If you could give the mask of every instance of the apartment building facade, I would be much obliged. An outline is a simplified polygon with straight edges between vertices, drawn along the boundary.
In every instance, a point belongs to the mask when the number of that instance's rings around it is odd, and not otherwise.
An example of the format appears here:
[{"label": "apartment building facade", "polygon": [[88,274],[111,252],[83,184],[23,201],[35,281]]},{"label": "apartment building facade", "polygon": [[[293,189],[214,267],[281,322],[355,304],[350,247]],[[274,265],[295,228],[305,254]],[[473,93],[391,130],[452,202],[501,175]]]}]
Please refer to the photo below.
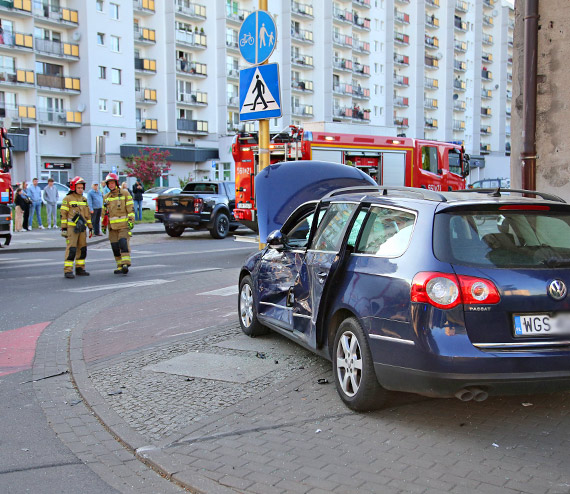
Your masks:
[{"label": "apartment building facade", "polygon": [[[253,122],[239,122],[239,69],[246,66],[239,53],[239,28],[245,17],[258,7],[258,0],[217,0],[213,2],[171,0],[0,0],[0,120],[11,127],[15,148],[15,181],[50,176],[63,183],[78,173],[90,181],[100,180],[109,170],[123,171],[126,158],[149,146],[170,150],[172,166],[162,182],[177,183],[177,179],[232,179],[233,173],[230,146],[237,130],[256,130]],[[503,157],[510,146],[510,109],[513,11],[496,0],[339,0],[316,3],[306,0],[269,0],[269,9],[277,24],[277,47],[270,60],[280,64],[282,118],[269,121],[273,132],[291,125],[349,133],[397,135],[464,142],[469,153]],[[105,145],[104,163],[96,153],[96,142],[102,135]]]}]

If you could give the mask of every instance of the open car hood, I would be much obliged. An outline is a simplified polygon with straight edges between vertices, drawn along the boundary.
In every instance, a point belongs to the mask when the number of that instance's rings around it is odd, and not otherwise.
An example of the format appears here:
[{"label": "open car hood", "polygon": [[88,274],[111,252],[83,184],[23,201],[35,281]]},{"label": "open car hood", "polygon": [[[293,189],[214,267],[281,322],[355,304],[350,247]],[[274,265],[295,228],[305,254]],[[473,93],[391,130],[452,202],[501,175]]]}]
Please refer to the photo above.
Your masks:
[{"label": "open car hood", "polygon": [[373,186],[378,185],[372,178],[356,168],[341,164],[317,161],[303,160],[273,164],[262,170],[255,178],[255,193],[258,218],[259,237],[261,242],[265,242],[268,234],[281,228],[287,218],[299,205],[312,200],[319,200],[330,192],[340,188],[358,186]]}]

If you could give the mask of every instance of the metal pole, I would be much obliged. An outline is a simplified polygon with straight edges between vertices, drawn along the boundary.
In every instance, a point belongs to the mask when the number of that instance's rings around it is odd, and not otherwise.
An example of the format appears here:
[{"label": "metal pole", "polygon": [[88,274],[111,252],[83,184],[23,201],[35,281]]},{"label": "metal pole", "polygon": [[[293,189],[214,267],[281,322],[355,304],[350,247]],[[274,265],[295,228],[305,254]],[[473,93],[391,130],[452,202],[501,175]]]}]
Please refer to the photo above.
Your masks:
[{"label": "metal pole", "polygon": [[[270,159],[269,148],[270,144],[269,119],[264,119],[259,121],[259,172],[270,165]],[[268,7],[268,0],[259,0],[259,10],[267,11]],[[262,64],[268,64],[267,60]]]},{"label": "metal pole", "polygon": [[523,100],[522,145],[521,159],[522,175],[522,188],[528,190],[536,190],[536,120],[537,98],[537,64],[538,42],[538,0],[526,0],[525,4],[524,27],[524,65]]}]

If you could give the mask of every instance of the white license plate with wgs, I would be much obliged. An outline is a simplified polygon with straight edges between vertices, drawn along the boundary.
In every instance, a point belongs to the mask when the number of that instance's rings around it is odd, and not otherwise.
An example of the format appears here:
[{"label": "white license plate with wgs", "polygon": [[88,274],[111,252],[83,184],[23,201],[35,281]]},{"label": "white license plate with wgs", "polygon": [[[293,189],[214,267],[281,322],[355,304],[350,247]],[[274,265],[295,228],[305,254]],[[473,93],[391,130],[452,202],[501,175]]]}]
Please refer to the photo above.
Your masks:
[{"label": "white license plate with wgs", "polygon": [[515,337],[530,337],[558,335],[570,335],[570,314],[560,314],[552,316],[545,314],[534,314],[532,315],[515,315],[514,319]]},{"label": "white license plate with wgs", "polygon": [[178,214],[174,213],[176,214],[171,214],[169,215],[169,219],[172,221],[180,221],[184,219],[184,215],[182,214]]}]

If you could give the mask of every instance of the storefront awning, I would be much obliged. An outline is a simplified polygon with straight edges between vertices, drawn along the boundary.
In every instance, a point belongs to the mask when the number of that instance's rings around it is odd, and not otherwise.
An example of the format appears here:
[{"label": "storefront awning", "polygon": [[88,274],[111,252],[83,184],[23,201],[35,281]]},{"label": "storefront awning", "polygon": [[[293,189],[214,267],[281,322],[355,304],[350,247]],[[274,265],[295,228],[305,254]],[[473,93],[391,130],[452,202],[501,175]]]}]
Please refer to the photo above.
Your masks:
[{"label": "storefront awning", "polygon": [[120,147],[120,156],[123,158],[127,158],[139,155],[139,152],[143,151],[148,148],[158,149],[160,152],[167,151],[171,152],[168,158],[168,161],[175,162],[185,162],[189,163],[196,162],[201,162],[219,159],[219,150],[212,148],[201,148],[186,146],[160,146],[138,145],[131,145],[127,144]]}]

